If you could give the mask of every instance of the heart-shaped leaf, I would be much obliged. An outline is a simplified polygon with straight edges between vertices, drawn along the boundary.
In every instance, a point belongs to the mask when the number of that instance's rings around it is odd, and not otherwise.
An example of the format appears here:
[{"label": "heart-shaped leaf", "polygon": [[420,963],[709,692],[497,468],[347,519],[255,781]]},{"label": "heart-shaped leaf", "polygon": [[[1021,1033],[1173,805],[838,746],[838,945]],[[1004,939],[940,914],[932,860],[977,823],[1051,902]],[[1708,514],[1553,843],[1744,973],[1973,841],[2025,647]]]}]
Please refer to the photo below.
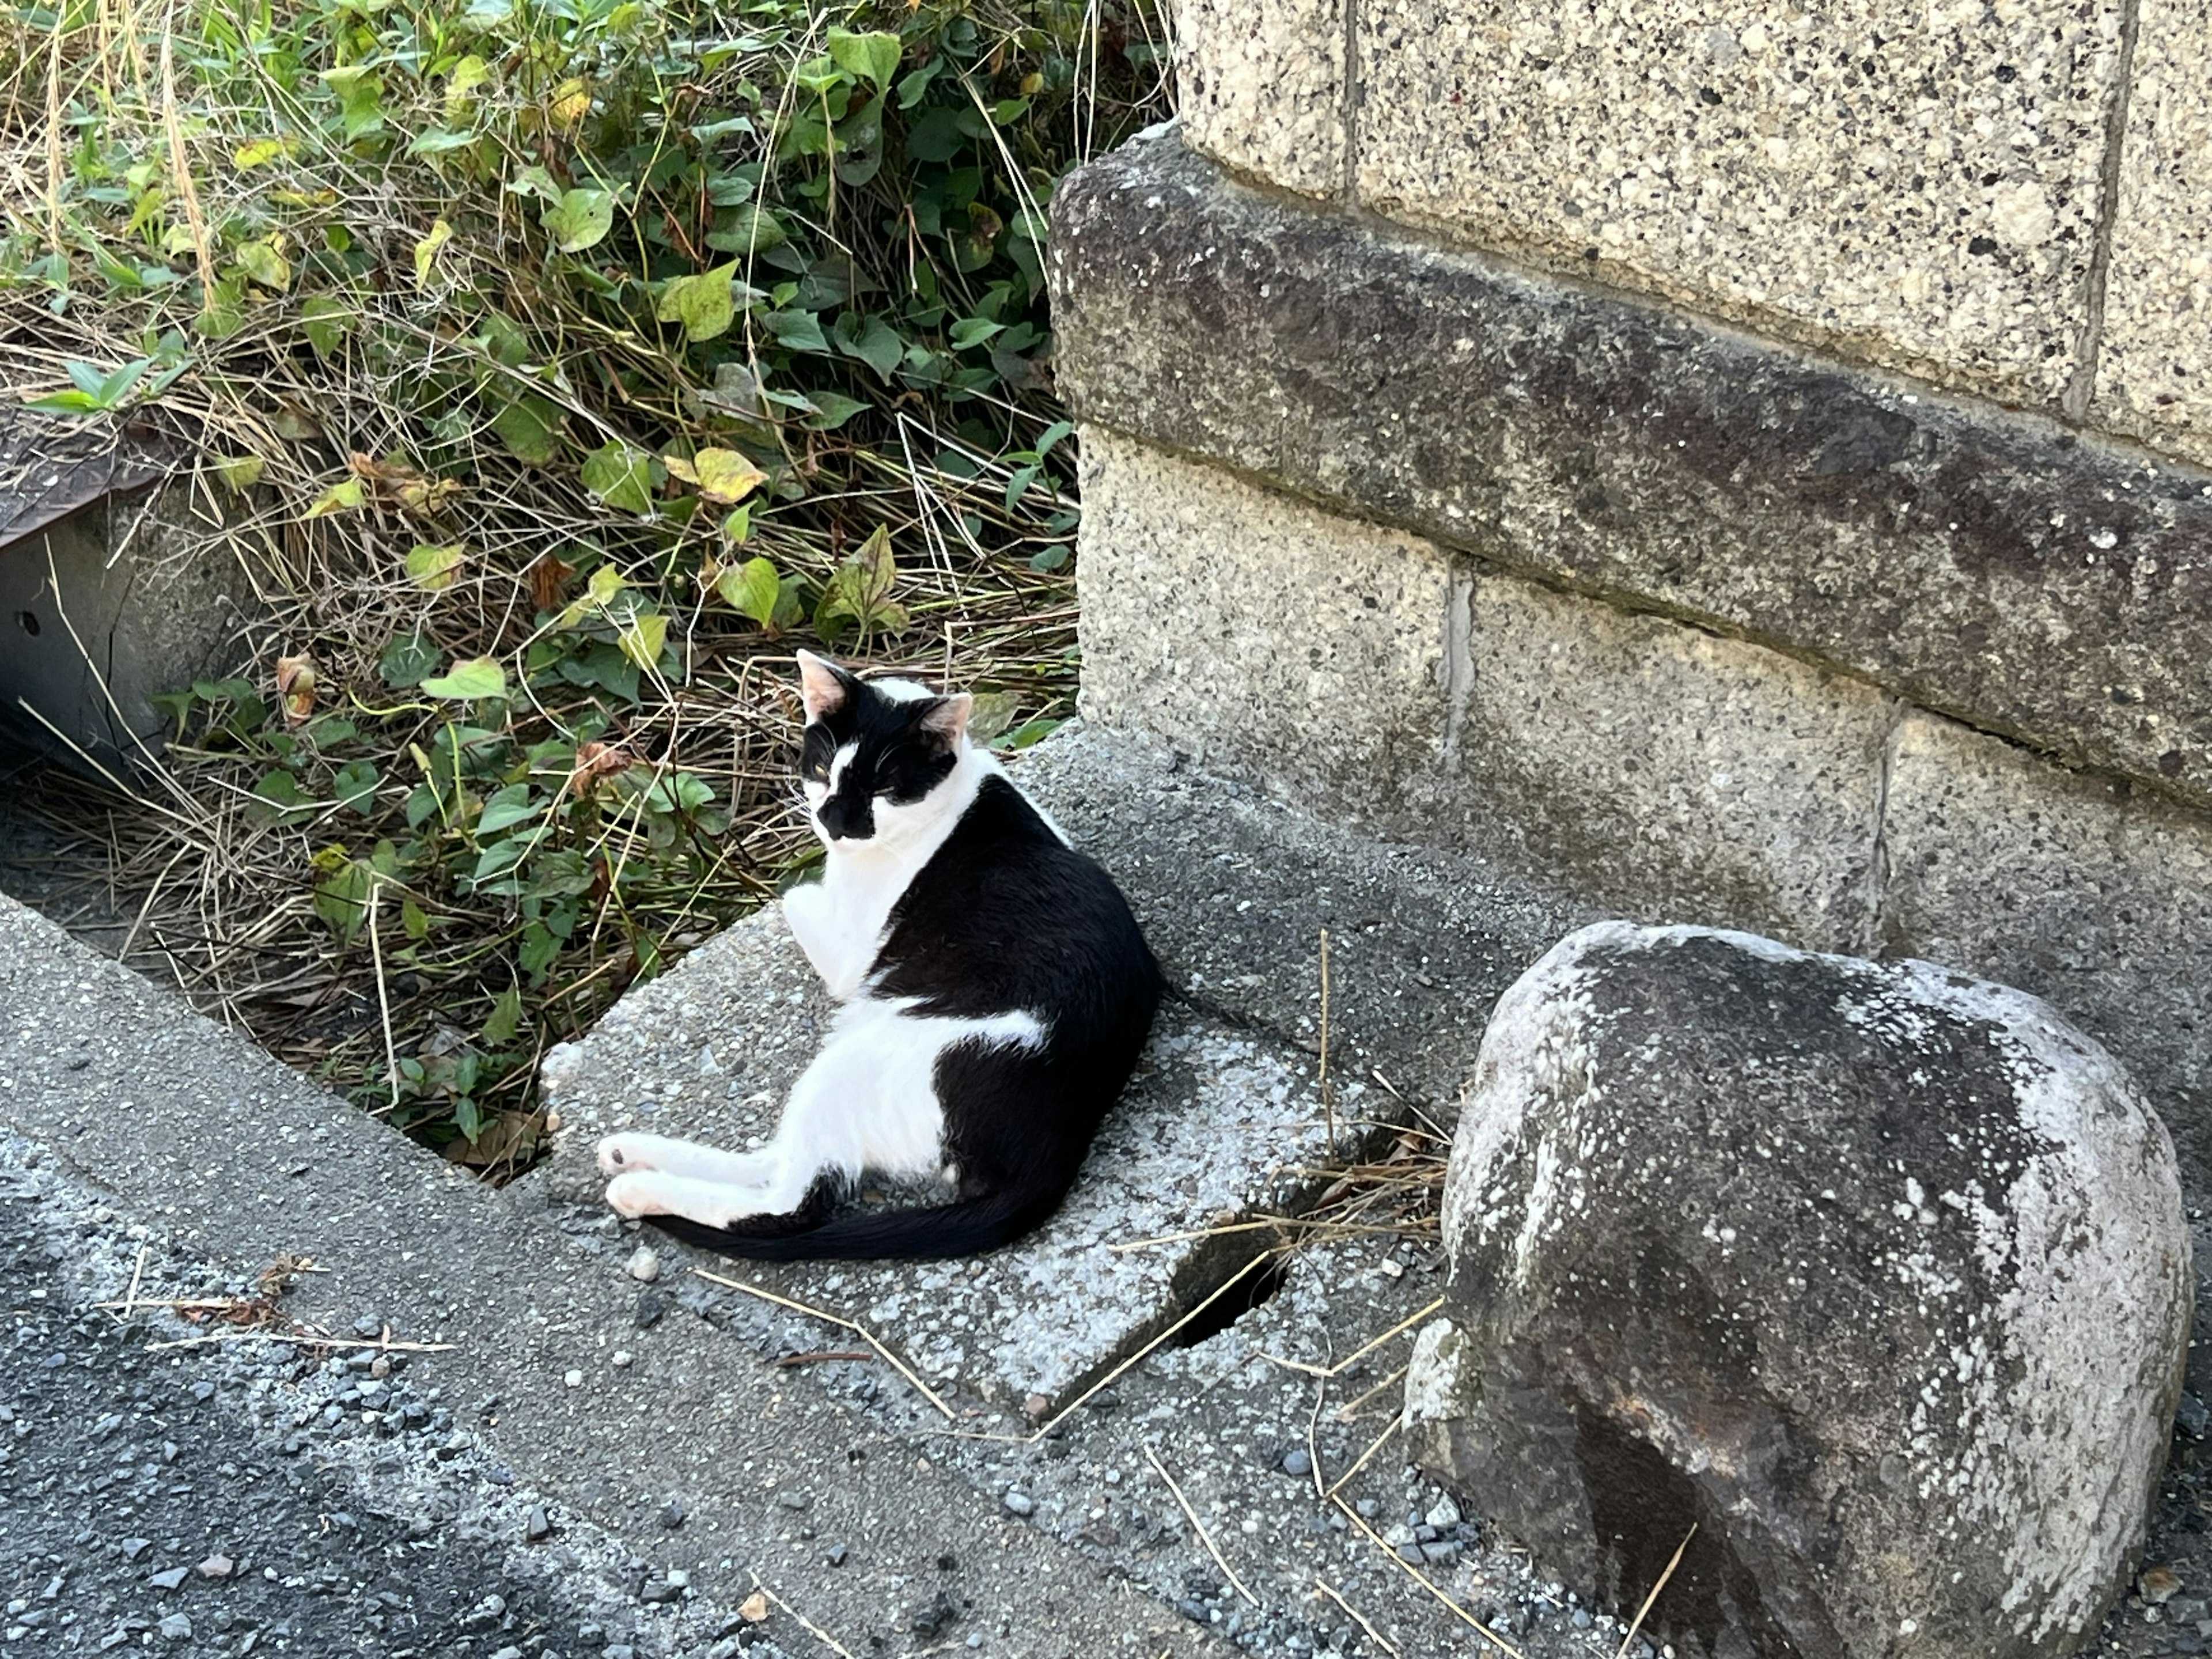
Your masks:
[{"label": "heart-shaped leaf", "polygon": [[487,657],[457,660],[447,674],[422,679],[419,689],[430,696],[449,701],[470,701],[503,696],[507,690],[503,667],[495,659]]}]

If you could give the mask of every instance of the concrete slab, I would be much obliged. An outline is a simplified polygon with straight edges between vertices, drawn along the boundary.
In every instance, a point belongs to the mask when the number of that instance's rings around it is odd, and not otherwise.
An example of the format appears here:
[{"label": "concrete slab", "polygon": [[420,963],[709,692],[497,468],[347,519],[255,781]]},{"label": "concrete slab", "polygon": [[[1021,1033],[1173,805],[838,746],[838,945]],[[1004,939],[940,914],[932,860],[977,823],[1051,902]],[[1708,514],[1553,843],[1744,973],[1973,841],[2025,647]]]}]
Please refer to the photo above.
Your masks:
[{"label": "concrete slab", "polygon": [[2108,125],[2119,84],[2124,5],[2025,0],[1992,14],[1978,1],[1869,0],[1782,12],[1753,0],[1698,6],[1602,3],[1569,9],[1531,0],[1477,8],[1458,0],[1380,0],[1360,15],[1358,191],[1364,206],[1479,246],[1681,301],[1695,308],[2014,402],[2056,407],[2081,359]]},{"label": "concrete slab", "polygon": [[[1070,1396],[1179,1316],[1231,1271],[1221,1241],[1200,1236],[1139,1251],[1111,1248],[1195,1231],[1295,1203],[1304,1168],[1325,1165],[1328,1152],[1313,1061],[1302,1053],[1170,1003],[1163,1011],[1137,1077],[1104,1126],[1072,1196],[1050,1222],[1017,1246],[957,1263],[741,1264],[667,1245],[671,1251],[867,1325],[895,1346],[931,1384],[952,1384],[1004,1407]],[[541,1073],[563,1128],[549,1167],[526,1179],[554,1202],[599,1207],[605,1182],[592,1157],[599,1136],[631,1128],[741,1147],[759,1146],[772,1133],[784,1097],[819,1044],[835,1009],[773,908],[736,924],[659,979],[625,995],[586,1037],[550,1053]],[[1347,1121],[1367,1117],[1372,1085],[1349,1079],[1337,1097]]]},{"label": "concrete slab", "polygon": [[[0,1121],[64,1160],[73,1179],[106,1188],[126,1221],[150,1226],[163,1246],[205,1254],[231,1273],[256,1273],[280,1254],[312,1255],[325,1271],[303,1278],[290,1300],[295,1316],[342,1332],[368,1318],[404,1340],[449,1342],[452,1351],[413,1356],[410,1383],[477,1407],[455,1453],[477,1462],[485,1491],[508,1485],[603,1528],[662,1570],[688,1572],[692,1594],[666,1606],[666,1652],[701,1655],[758,1575],[848,1650],[918,1651],[911,1615],[944,1593],[983,1655],[1223,1654],[1229,1650],[1119,1576],[1030,1528],[907,1436],[928,1409],[896,1381],[864,1378],[872,1412],[769,1359],[823,1346],[823,1327],[693,1281],[655,1287],[656,1310],[642,1309],[613,1226],[572,1238],[547,1225],[544,1209],[488,1190],[11,902],[0,901]],[[829,1652],[779,1613],[776,1644],[793,1657]],[[673,1499],[692,1517],[672,1531],[659,1518]],[[827,1567],[823,1552],[841,1541],[844,1565]]]},{"label": "concrete slab", "polygon": [[2212,89],[2203,68],[2212,58],[2212,9],[2199,0],[2142,0],[2112,240],[2093,420],[2202,464],[2212,465]]},{"label": "concrete slab", "polygon": [[1587,903],[1540,887],[1480,857],[1368,838],[1311,813],[1312,793],[1287,779],[1279,792],[1206,773],[1139,734],[1085,726],[1066,727],[1017,759],[1017,777],[1121,881],[1177,994],[1218,1020],[1263,1031],[1310,1055],[1317,1055],[1321,1030],[1320,933],[1329,933],[1331,1073],[1339,1078],[1376,1078],[1439,1121],[1449,1123],[1493,1002],[1561,936],[1600,914]]}]

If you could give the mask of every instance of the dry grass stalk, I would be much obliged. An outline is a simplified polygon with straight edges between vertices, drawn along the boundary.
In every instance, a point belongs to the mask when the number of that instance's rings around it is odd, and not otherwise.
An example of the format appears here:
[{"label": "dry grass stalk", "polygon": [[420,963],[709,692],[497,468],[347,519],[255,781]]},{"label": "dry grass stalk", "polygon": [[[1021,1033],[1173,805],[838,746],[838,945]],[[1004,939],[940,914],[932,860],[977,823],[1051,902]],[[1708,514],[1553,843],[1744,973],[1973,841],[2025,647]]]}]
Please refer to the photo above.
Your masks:
[{"label": "dry grass stalk", "polygon": [[1433,1581],[1399,1555],[1350,1504],[1339,1496],[1332,1499],[1340,1511],[1401,1570],[1410,1576],[1442,1605],[1508,1656],[1508,1659],[1526,1659],[1526,1655],[1448,1595]]},{"label": "dry grass stalk", "polygon": [[691,1270],[697,1277],[842,1328],[858,1335],[948,1420],[957,1420],[956,1413],[875,1335],[860,1323],[749,1284],[696,1267]]},{"label": "dry grass stalk", "polygon": [[1433,1315],[1444,1304],[1441,1296],[1363,1345],[1342,1360],[1325,1368],[1269,1354],[1259,1356],[1277,1365],[1305,1374],[1325,1378],[1335,1377],[1380,1346]]},{"label": "dry grass stalk", "polygon": [[1318,1589],[1358,1623],[1371,1641],[1385,1652],[1395,1656],[1400,1655],[1400,1650],[1383,1637],[1365,1616],[1355,1607],[1339,1592],[1325,1580],[1317,1577],[1316,1582]]},{"label": "dry grass stalk", "polygon": [[1626,1659],[1646,1617],[1679,1565],[1689,1544],[1698,1528],[1694,1522],[1641,1605],[1628,1628],[1618,1650],[1616,1659]]},{"label": "dry grass stalk", "polygon": [[1260,1605],[1257,1599],[1239,1578],[1216,1546],[1180,1487],[1148,1445],[1145,1449],[1147,1460],[1168,1487],[1200,1542],[1222,1571],[1229,1583],[1243,1600],[1255,1607]]},{"label": "dry grass stalk", "polygon": [[855,1659],[855,1656],[823,1630],[807,1619],[763,1581],[755,1570],[750,1576],[757,1590],[842,1659]]}]

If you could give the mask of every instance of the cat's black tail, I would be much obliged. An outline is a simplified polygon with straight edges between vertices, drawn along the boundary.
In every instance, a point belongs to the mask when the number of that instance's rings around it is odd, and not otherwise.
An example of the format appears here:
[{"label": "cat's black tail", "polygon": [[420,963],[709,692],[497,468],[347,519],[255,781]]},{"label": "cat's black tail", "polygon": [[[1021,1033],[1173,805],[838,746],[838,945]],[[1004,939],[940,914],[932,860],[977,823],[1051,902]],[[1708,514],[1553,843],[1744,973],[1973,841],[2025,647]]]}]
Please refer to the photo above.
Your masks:
[{"label": "cat's black tail", "polygon": [[686,1243],[734,1257],[770,1260],[860,1260],[933,1258],[969,1255],[995,1249],[1028,1233],[1053,1214],[1064,1194],[1065,1187],[1000,1192],[934,1207],[845,1214],[795,1231],[787,1218],[763,1218],[761,1231],[711,1228],[682,1218],[658,1215],[649,1223]]}]

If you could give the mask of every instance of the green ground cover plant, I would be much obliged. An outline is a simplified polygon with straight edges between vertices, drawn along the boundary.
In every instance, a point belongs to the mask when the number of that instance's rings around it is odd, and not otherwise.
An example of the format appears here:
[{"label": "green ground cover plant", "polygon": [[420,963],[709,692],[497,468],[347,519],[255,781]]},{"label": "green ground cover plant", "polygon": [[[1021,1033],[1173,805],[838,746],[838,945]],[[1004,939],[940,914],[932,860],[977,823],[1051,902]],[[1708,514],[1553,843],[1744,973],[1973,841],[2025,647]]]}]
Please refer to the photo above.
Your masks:
[{"label": "green ground cover plant", "polygon": [[237,678],[177,688],[163,763],[106,788],[53,783],[40,810],[85,846],[127,927],[123,950],[420,1138],[495,1172],[527,1159],[544,1126],[531,1081],[544,1046],[586,1027],[612,997],[791,878],[809,854],[786,784],[793,644],[918,669],[981,690],[980,729],[1018,748],[1073,709],[1074,441],[1055,398],[1043,265],[1048,204],[1066,168],[1165,112],[1165,40],[1148,0],[841,7],[587,0],[76,1],[14,9],[0,42],[0,392],[34,419],[158,434],[189,453],[198,534],[222,538],[258,596]]}]

